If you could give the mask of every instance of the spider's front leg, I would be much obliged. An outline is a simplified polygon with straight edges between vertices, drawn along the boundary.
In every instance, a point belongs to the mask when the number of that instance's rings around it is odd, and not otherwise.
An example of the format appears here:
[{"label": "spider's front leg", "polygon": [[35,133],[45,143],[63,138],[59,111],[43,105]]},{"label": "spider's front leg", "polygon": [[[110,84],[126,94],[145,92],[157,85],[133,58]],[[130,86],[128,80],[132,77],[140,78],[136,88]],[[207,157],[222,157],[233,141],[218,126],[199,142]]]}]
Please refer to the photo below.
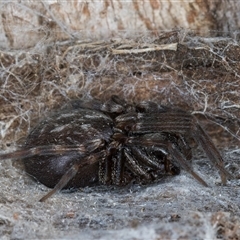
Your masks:
[{"label": "spider's front leg", "polygon": [[[173,165],[183,169],[190,173],[193,177],[203,185],[207,187],[208,185],[197,173],[193,171],[191,163],[184,155],[176,144],[175,142],[172,142],[168,139],[164,139],[160,138],[161,134],[157,133],[153,134],[147,134],[147,135],[136,138],[130,138],[127,144],[134,145],[149,147],[153,146],[161,148],[165,154],[171,156],[171,162]],[[169,156],[165,158],[169,159]]]},{"label": "spider's front leg", "polygon": [[226,184],[227,178],[231,178],[230,179],[234,178],[224,167],[224,162],[220,153],[208,135],[204,130],[195,117],[193,117],[192,131],[192,135],[194,139],[197,143],[201,145],[202,148],[206,154],[209,159],[220,172],[221,180],[224,185]]},{"label": "spider's front leg", "polygon": [[[122,128],[122,125],[132,133],[137,134],[150,133],[159,132],[172,134],[177,136],[190,137],[194,139],[196,143],[200,144],[203,150],[206,154],[209,159],[215,166],[220,172],[222,183],[226,185],[226,178],[234,178],[224,167],[224,162],[219,152],[214,144],[210,138],[201,126],[195,117],[188,113],[181,110],[167,109],[162,111],[161,111],[150,114],[140,113],[142,114],[127,114],[123,115],[117,119],[119,123],[118,123]],[[175,154],[178,155],[177,151]]]}]

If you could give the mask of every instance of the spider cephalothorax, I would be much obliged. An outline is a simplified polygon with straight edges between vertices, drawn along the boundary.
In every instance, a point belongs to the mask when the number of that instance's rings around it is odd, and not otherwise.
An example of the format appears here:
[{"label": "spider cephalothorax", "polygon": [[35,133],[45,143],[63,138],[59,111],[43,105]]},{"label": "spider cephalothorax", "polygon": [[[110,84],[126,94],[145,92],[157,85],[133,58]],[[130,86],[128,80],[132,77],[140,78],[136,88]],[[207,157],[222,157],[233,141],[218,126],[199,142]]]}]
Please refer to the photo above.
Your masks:
[{"label": "spider cephalothorax", "polygon": [[114,95],[108,102],[102,104],[99,100],[85,101],[74,101],[62,110],[51,115],[40,123],[30,132],[22,150],[0,156],[0,159],[12,158],[13,159],[22,158],[26,168],[26,172],[45,185],[54,189],[41,200],[44,200],[57,190],[64,188],[75,188],[87,186],[97,183],[116,185],[123,185],[135,180],[146,183],[167,175],[174,175],[179,174],[181,167],[189,172],[202,184],[207,186],[206,182],[191,168],[191,161],[192,155],[189,140],[193,140],[202,147],[209,159],[220,172],[222,182],[226,184],[226,178],[232,176],[224,168],[221,155],[209,137],[194,116],[184,111],[163,107],[152,102],[144,102],[130,105]]}]

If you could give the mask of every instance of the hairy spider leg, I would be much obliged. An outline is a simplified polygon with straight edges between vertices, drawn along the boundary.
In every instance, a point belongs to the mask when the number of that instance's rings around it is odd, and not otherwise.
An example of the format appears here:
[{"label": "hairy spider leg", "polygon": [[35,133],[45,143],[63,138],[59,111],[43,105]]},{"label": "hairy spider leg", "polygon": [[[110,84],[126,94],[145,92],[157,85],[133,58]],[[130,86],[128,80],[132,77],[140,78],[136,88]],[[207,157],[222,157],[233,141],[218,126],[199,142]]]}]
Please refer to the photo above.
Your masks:
[{"label": "hairy spider leg", "polygon": [[[161,156],[155,156],[156,152],[152,154],[149,156],[146,152],[139,148],[134,146],[131,147],[131,150],[133,154],[138,160],[139,162],[148,167],[149,167],[154,170],[155,169],[160,170],[162,174],[178,175],[180,172],[180,168],[171,164],[171,159],[170,161],[169,156],[168,149],[162,147],[154,146],[155,145],[151,146],[151,150],[161,152]],[[186,159],[189,160],[191,159]]]},{"label": "hairy spider leg", "polygon": [[212,141],[204,130],[201,126],[201,125],[197,123],[198,124],[194,125],[194,130],[192,135],[196,142],[200,143],[206,154],[210,160],[220,172],[221,179],[223,184],[226,184],[227,178],[233,179],[234,177],[225,169],[223,164],[224,162],[219,152],[215,146]]},{"label": "hairy spider leg", "polygon": [[[93,164],[98,161],[97,155],[99,155],[103,154],[103,151],[93,154],[94,153],[91,153],[104,143],[99,141],[94,141],[89,143],[86,150],[86,146],[82,144],[76,145],[57,145],[43,146],[39,146],[27,149],[23,149],[10,153],[8,153],[0,155],[0,160],[5,160],[9,159],[13,160],[29,158],[37,155],[41,156],[48,155],[64,154],[68,152],[76,152],[78,153],[80,158],[85,158],[85,161],[81,162],[81,164],[73,164],[66,172],[61,178],[60,180],[50,192],[40,199],[41,202],[45,201],[45,200],[51,196],[56,192],[59,191],[64,188],[71,179],[75,176],[78,171],[79,167],[83,167],[84,166]],[[90,161],[87,158],[90,154],[95,156],[96,155],[95,161]]]},{"label": "hairy spider leg", "polygon": [[[144,179],[151,180],[151,175],[144,170],[143,166],[139,162],[139,161],[143,164],[152,168],[163,169],[163,166],[150,158],[141,150],[133,146],[128,147],[123,144],[123,145],[113,141],[111,145],[110,149],[108,149],[106,158],[101,159],[99,163],[99,169],[100,173],[99,175],[100,181],[104,184],[108,184],[110,183],[116,185],[121,185],[123,181],[124,166],[128,167],[131,171],[131,172],[144,178]],[[119,138],[123,136],[120,134],[115,134],[115,138],[121,139]],[[126,142],[126,138],[124,135],[123,138]],[[120,150],[117,149],[120,147]]]},{"label": "hairy spider leg", "polygon": [[111,176],[112,178],[112,184],[117,185],[119,185],[118,186],[122,184],[123,175],[124,165],[124,160],[123,156],[124,150],[122,147],[117,153],[115,157],[112,158],[113,164],[113,168]]},{"label": "hairy spider leg", "polygon": [[[223,160],[219,152],[208,135],[203,129],[200,124],[195,117],[187,113],[180,111],[170,111],[172,112],[157,113],[153,116],[149,117],[145,114],[140,114],[136,117],[136,114],[134,119],[136,122],[136,118],[138,123],[133,124],[130,120],[130,116],[127,124],[125,121],[125,125],[129,124],[128,128],[129,127],[133,133],[142,133],[161,132],[165,132],[181,134],[185,135],[187,134],[191,134],[195,141],[200,144],[203,150],[206,154],[209,159],[216,167],[220,172],[221,180],[223,184],[226,184],[226,177],[231,178],[235,178],[223,167]],[[125,116],[121,116],[122,119]]]},{"label": "hairy spider leg", "polygon": [[12,160],[23,159],[31,157],[38,155],[39,156],[54,155],[59,154],[57,155],[63,154],[69,152],[74,152],[72,151],[78,152],[80,157],[85,157],[89,153],[104,145],[104,141],[100,139],[97,140],[93,141],[92,141],[88,143],[87,148],[85,144],[71,145],[48,145],[38,146],[30,148],[22,149],[9,153],[7,153],[0,155],[0,160],[5,160],[10,159]]},{"label": "hairy spider leg", "polygon": [[99,180],[102,184],[107,185],[111,183],[111,178],[112,162],[112,158],[109,152],[107,152],[105,159],[104,157],[99,160],[99,171],[98,176],[99,174]]},{"label": "hairy spider leg", "polygon": [[105,157],[99,160],[99,181],[105,185],[112,184],[117,185],[121,185],[121,181],[123,176],[123,167],[124,163],[122,149],[121,144],[116,141],[112,141],[108,147],[107,146]]},{"label": "hairy spider leg", "polygon": [[130,149],[126,148],[124,150],[124,154],[126,158],[126,163],[133,173],[142,177],[145,179],[149,180],[151,179],[151,175],[144,170],[143,167],[139,164],[139,160],[138,162],[133,154],[132,155]]},{"label": "hairy spider leg", "polygon": [[54,194],[64,188],[69,181],[76,175],[79,169],[79,164],[73,164],[69,170],[63,175],[59,181],[51,191],[50,191],[39,200],[39,202],[43,202],[45,201]]},{"label": "hairy spider leg", "polygon": [[[122,134],[120,128],[115,130],[121,132],[116,132],[113,136],[114,141],[112,142],[108,151],[108,155],[116,156],[115,157],[105,160],[104,166],[108,166],[111,164],[108,162],[113,162],[112,171],[111,178],[112,184],[121,185],[123,178],[124,166],[130,169],[130,171],[136,175],[148,180],[152,179],[152,176],[144,169],[143,165],[147,166],[151,168],[156,168],[159,170],[163,170],[163,165],[160,164],[147,156],[144,152],[137,148],[132,145],[125,144],[129,141],[129,137],[124,134]],[[105,167],[105,180],[107,177],[107,170]],[[109,180],[109,175],[108,178]]]},{"label": "hairy spider leg", "polygon": [[167,149],[168,153],[173,156],[173,161],[176,165],[181,167],[188,172],[199,182],[203,185],[203,186],[208,187],[208,185],[198,174],[194,172],[190,163],[175,145],[175,144],[169,141],[166,144],[166,141],[154,139],[141,139],[143,140],[133,138],[130,143],[134,145],[149,146],[159,146],[159,147]]},{"label": "hairy spider leg", "polygon": [[161,170],[159,169],[163,170],[162,167],[164,165],[160,164],[159,163],[159,162],[154,159],[153,159],[148,156],[140,149],[134,146],[131,146],[131,150],[134,156],[141,162],[147,166],[151,168],[155,168]]},{"label": "hairy spider leg", "polygon": [[37,155],[41,156],[50,155],[63,154],[67,152],[71,152],[74,151],[78,152],[81,157],[85,156],[86,154],[84,153],[85,147],[85,146],[80,144],[78,145],[64,145],[66,146],[58,145],[40,146],[34,147],[27,149],[22,149],[9,153],[7,153],[0,155],[0,160],[5,160],[9,159],[14,160],[27,158],[32,157]]},{"label": "hairy spider leg", "polygon": [[92,159],[90,161],[87,157],[87,155],[83,161],[82,159],[80,164],[76,163],[71,166],[61,178],[54,188],[41,198],[39,201],[42,202],[46,201],[47,199],[57,192],[63,189],[67,184],[77,173],[80,168],[89,165],[91,165],[99,161],[99,157],[105,152],[103,151],[101,151],[97,153],[91,153],[87,154],[95,157],[90,158]]}]

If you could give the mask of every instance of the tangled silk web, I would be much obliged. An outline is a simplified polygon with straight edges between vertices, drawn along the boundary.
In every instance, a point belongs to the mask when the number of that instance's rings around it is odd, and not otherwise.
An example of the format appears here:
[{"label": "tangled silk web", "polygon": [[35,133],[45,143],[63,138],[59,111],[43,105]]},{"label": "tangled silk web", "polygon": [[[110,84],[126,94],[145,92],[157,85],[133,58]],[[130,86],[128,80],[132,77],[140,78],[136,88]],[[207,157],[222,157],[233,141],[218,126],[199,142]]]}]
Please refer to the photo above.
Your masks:
[{"label": "tangled silk web", "polygon": [[0,71],[0,100],[1,107],[0,137],[7,145],[25,135],[31,125],[52,108],[57,108],[71,99],[80,98],[97,98],[107,100],[111,94],[116,94],[130,101],[138,102],[142,100],[156,101],[164,105],[179,107],[208,118],[216,124],[219,125],[235,139],[240,141],[239,120],[239,94],[240,88],[239,65],[240,50],[239,43],[236,39],[224,38],[206,38],[189,35],[185,35],[183,31],[172,31],[161,35],[155,38],[141,38],[134,41],[117,39],[99,42],[62,42],[45,45],[38,45],[29,50],[2,51],[0,58],[2,67]]},{"label": "tangled silk web", "polygon": [[[9,151],[20,145],[31,128],[44,116],[50,111],[65,104],[70,100],[78,98],[82,99],[97,98],[106,101],[112,94],[116,94],[128,101],[138,102],[144,100],[155,101],[164,105],[178,107],[193,113],[202,121],[206,130],[219,148],[226,150],[226,158],[230,159],[227,167],[237,175],[240,167],[239,157],[240,129],[240,47],[238,38],[206,38],[182,31],[171,31],[152,38],[143,37],[134,40],[112,39],[105,41],[94,42],[90,41],[70,41],[36,45],[33,49],[8,51],[1,51],[0,58],[0,129],[1,149]],[[236,202],[239,197],[239,183],[235,182],[230,186],[224,188],[218,187],[213,190],[204,190],[195,183],[192,187],[188,184],[190,177],[181,176],[183,187],[177,188],[178,180],[169,183],[162,189],[158,186],[156,191],[154,186],[145,189],[137,195],[140,188],[136,187],[119,194],[98,190],[89,190],[90,194],[82,193],[75,193],[71,195],[56,195],[55,200],[56,207],[47,205],[52,213],[53,230],[47,229],[48,237],[64,236],[64,230],[69,223],[68,228],[73,230],[73,237],[78,226],[88,227],[92,229],[119,229],[126,228],[137,229],[140,223],[150,224],[154,230],[154,235],[158,231],[151,219],[163,219],[177,225],[179,215],[183,219],[176,228],[191,219],[203,219],[202,224],[204,230],[206,224],[210,224],[213,229],[205,234],[224,236],[231,233],[224,228],[227,224],[231,226],[233,237],[239,230],[239,209]],[[18,222],[18,218],[27,219],[23,212],[28,208],[32,219],[31,229],[42,219],[47,226],[47,219],[41,206],[26,206],[31,191],[35,190],[37,195],[43,187],[33,183],[18,170],[12,170],[10,162],[1,164],[3,173],[1,179],[3,197],[0,202],[6,202],[3,212],[7,215],[1,216],[6,232],[10,232],[14,235],[22,231],[23,237],[29,236],[23,231],[25,222]],[[212,215],[192,215],[183,217],[186,209],[192,211],[209,212],[216,212]],[[213,177],[218,174],[208,172],[206,163],[202,160],[195,166],[201,173],[202,165],[206,174]],[[164,234],[170,234],[169,222],[165,227]],[[91,212],[81,209],[81,204],[91,208]],[[54,215],[55,209],[63,209],[61,214]],[[14,202],[14,206],[11,211],[8,207],[9,202]],[[74,200],[66,209],[64,203]],[[15,204],[19,199],[23,199],[20,206]],[[115,214],[107,209],[115,207]],[[124,217],[116,214],[125,211]],[[232,213],[237,214],[236,218],[230,218]],[[135,207],[135,197],[140,199]],[[11,178],[12,183],[11,187],[7,185]],[[35,210],[40,217],[36,219]],[[105,219],[101,213],[108,214]],[[188,234],[192,231],[189,225]],[[197,197],[201,190],[201,198]],[[131,205],[133,210],[128,211]],[[160,235],[166,237],[171,235]]]}]

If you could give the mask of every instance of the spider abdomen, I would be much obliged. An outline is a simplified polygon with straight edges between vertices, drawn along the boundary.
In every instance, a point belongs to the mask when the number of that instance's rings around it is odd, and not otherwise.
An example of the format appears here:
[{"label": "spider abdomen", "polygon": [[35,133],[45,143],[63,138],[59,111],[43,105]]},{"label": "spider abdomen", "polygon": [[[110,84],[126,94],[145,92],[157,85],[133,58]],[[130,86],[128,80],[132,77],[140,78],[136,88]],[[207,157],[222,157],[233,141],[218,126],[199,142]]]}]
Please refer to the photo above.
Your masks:
[{"label": "spider abdomen", "polygon": [[54,114],[38,124],[29,134],[25,144],[24,148],[31,148],[35,146],[51,146],[54,148],[55,145],[62,146],[81,146],[81,152],[74,150],[59,154],[57,152],[53,155],[36,155],[29,158],[23,158],[24,165],[27,173],[43,184],[51,188],[55,186],[66,172],[73,164],[77,164],[81,165],[81,161],[86,160],[86,158],[97,158],[92,160],[93,163],[85,166],[82,166],[74,177],[64,188],[75,188],[88,186],[98,182],[98,171],[99,167],[98,160],[101,156],[101,154],[98,155],[88,156],[90,152],[99,152],[105,148],[105,144],[110,141],[110,137],[112,136],[112,119],[100,112],[92,110],[79,108],[70,112],[67,110]]}]

